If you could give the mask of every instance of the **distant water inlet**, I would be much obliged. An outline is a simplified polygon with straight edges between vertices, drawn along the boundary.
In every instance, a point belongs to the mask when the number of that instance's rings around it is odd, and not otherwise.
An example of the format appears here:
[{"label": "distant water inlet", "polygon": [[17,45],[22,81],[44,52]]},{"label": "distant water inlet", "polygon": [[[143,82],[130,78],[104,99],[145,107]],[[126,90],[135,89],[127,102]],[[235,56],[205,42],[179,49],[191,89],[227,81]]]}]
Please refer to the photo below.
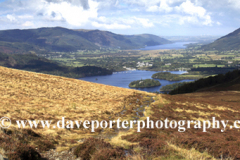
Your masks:
[{"label": "distant water inlet", "polygon": [[[97,83],[108,85],[125,88],[129,88],[128,85],[133,81],[144,79],[151,79],[151,76],[158,72],[153,71],[135,70],[133,71],[128,71],[118,72],[114,72],[112,75],[100,76],[85,77],[80,79],[81,80]],[[180,82],[185,82],[194,81],[192,80],[187,80],[175,81],[159,80],[161,84],[161,86],[154,87],[148,88],[138,88],[138,90],[140,90],[150,92],[154,92],[158,91],[159,92],[161,87],[164,86],[175,83]],[[186,73],[186,71],[169,71],[173,74],[181,74]]]},{"label": "distant water inlet", "polygon": [[196,43],[194,42],[176,42],[174,43],[161,45],[151,46],[146,46],[145,48],[135,49],[138,50],[152,50],[167,49],[186,49],[187,46],[185,45],[192,43]]}]

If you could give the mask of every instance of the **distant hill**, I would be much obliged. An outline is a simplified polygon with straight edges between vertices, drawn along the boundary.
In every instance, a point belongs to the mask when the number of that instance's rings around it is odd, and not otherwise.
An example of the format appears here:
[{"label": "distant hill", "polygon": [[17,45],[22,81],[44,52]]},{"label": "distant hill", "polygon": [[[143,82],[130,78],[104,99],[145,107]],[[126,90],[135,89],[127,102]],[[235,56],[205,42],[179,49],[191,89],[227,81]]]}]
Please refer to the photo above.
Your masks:
[{"label": "distant hill", "polygon": [[45,28],[33,29],[21,30],[17,29],[13,30],[4,30],[0,31],[0,49],[5,53],[19,53],[23,52],[56,51],[62,51],[66,52],[70,51],[98,49],[101,47],[106,47],[126,49],[135,49],[140,48],[145,46],[166,44],[171,42],[163,38],[157,36],[151,35],[134,35],[130,36],[115,34],[111,32],[106,31],[94,30],[74,30],[58,27],[52,28]]},{"label": "distant hill", "polygon": [[202,49],[209,50],[215,50],[213,49],[218,50],[240,50],[240,28],[231,33],[218,39],[212,43],[209,44],[202,47]]},{"label": "distant hill", "polygon": [[142,34],[138,35],[126,35],[125,37],[129,39],[134,43],[135,43],[140,46],[146,46],[144,45],[150,46],[159,45],[172,43],[172,42],[168,40],[155,35],[149,34]]},{"label": "distant hill", "polygon": [[92,66],[76,67],[77,68],[72,67],[64,66],[50,60],[43,58],[37,57],[36,55],[30,54],[10,54],[0,53],[0,66],[1,66],[18,69],[30,71],[44,73],[48,74],[61,76],[73,78],[79,78],[87,76],[105,75],[112,74],[112,71],[99,67]]},{"label": "distant hill", "polygon": [[226,73],[225,75],[221,74],[219,74],[215,76],[211,76],[207,78],[203,78],[198,80],[181,86],[177,88],[170,92],[170,94],[175,94],[190,93],[198,91],[230,91],[228,90],[236,91],[240,91],[240,70],[234,70],[234,71]]},{"label": "distant hill", "polygon": [[[1,45],[2,42],[6,42],[11,43],[8,48],[10,50],[15,47],[17,42],[19,46],[21,46],[27,44],[32,45],[32,49],[34,50],[38,50],[40,49],[46,51],[74,51],[84,49],[95,49],[100,48],[79,35],[78,32],[64,28],[56,27],[54,28],[41,28],[37,29],[19,30],[10,30],[0,31],[0,41],[3,41],[0,43],[0,47],[4,45]],[[27,51],[31,50],[31,48],[23,48],[23,50]]]},{"label": "distant hill", "polygon": [[172,42],[158,36],[153,35],[149,34],[135,35],[123,35],[115,34],[111,32],[106,31],[94,30],[75,30],[78,31],[81,36],[91,42],[95,43],[95,45],[101,46],[105,46],[115,48],[127,49],[140,48],[145,46],[149,46],[167,44]]}]

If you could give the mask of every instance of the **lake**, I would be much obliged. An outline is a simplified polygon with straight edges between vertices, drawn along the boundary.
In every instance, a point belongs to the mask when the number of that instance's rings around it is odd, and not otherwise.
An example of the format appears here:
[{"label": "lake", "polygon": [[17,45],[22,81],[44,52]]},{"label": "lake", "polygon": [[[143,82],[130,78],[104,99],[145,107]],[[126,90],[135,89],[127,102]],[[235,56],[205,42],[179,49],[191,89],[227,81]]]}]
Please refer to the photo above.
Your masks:
[{"label": "lake", "polygon": [[[151,76],[158,72],[153,71],[135,70],[131,71],[115,72],[111,75],[101,76],[96,76],[80,78],[80,80],[82,80],[97,83],[108,85],[125,88],[129,88],[128,86],[130,82],[137,80],[146,79],[151,79]],[[150,92],[154,92],[159,91],[161,87],[167,85],[179,82],[185,82],[194,81],[192,80],[173,81],[162,80],[159,80],[162,85],[160,86],[148,88],[138,88],[138,90]],[[185,71],[170,71],[171,73],[176,74],[182,74],[187,72]]]},{"label": "lake", "polygon": [[151,46],[146,46],[145,48],[135,49],[136,50],[151,50],[166,49],[185,49],[187,47],[186,44],[194,43],[196,42],[174,42],[176,43],[168,44],[161,45]]},{"label": "lake", "polygon": [[[81,80],[108,85],[125,88],[129,88],[128,85],[133,81],[144,79],[151,79],[151,76],[158,72],[153,71],[135,70],[133,71],[128,71],[118,72],[114,72],[112,75],[100,76],[87,77],[81,78]],[[188,44],[193,43],[195,42],[174,42],[176,43],[162,45],[152,46],[148,46],[144,48],[137,50],[148,50],[167,49],[184,49],[187,47],[184,45]],[[150,92],[154,92],[158,91],[159,92],[161,87],[171,84],[179,82],[184,82],[195,81],[193,80],[171,81],[163,80],[162,80],[157,80],[161,82],[161,86],[154,87],[148,88],[138,88],[138,90]],[[170,71],[171,73],[176,74],[182,74],[187,72],[185,71]]]}]

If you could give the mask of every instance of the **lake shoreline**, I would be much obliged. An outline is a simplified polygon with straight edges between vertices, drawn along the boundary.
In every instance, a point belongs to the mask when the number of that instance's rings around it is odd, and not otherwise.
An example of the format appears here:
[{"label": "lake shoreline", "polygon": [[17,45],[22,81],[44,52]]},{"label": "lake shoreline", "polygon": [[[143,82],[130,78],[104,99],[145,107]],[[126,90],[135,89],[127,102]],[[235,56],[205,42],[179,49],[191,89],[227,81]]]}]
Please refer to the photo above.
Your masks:
[{"label": "lake shoreline", "polygon": [[188,44],[195,43],[197,42],[172,42],[174,43],[166,44],[151,46],[147,46],[143,48],[135,49],[132,50],[136,50],[141,51],[152,50],[159,50],[161,49],[170,50],[174,49],[172,50],[185,49],[186,49]]},{"label": "lake shoreline", "polygon": [[[80,80],[82,80],[97,83],[102,84],[119,87],[124,88],[142,90],[140,91],[155,92],[166,93],[160,91],[160,88],[166,85],[167,85],[180,82],[186,82],[193,81],[195,80],[190,79],[178,81],[173,81],[161,80],[157,79],[161,84],[161,86],[146,88],[130,88],[129,85],[132,81],[136,81],[140,79],[152,79],[151,76],[158,71],[135,70],[131,71],[127,71],[115,72],[111,75],[100,76],[96,76],[80,78]],[[187,72],[185,71],[170,71],[171,73],[176,74],[182,74]]]}]

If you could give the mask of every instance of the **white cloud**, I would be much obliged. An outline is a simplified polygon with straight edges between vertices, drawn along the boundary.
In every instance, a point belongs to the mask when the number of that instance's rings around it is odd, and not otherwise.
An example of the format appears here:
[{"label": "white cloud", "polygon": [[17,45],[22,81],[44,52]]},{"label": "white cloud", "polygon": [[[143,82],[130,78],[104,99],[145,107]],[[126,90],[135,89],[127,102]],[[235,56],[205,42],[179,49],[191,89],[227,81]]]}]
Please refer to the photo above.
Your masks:
[{"label": "white cloud", "polygon": [[187,22],[188,23],[197,24],[198,23],[198,19],[196,17],[190,16],[182,16],[184,17],[179,17],[179,24],[182,25],[183,25]]},{"label": "white cloud", "polygon": [[188,1],[182,3],[179,7],[176,7],[176,10],[182,12],[192,15],[196,15],[196,16],[204,18],[205,14],[206,16],[206,11],[203,7],[197,6],[195,6],[190,0],[186,0]]},{"label": "white cloud", "polygon": [[20,19],[33,19],[34,18],[33,15],[29,15],[25,14],[26,15],[22,15],[16,16]]},{"label": "white cloud", "polygon": [[135,0],[131,1],[129,0],[125,0],[126,2],[139,5],[144,6],[147,12],[151,12],[165,14],[171,15],[174,14],[178,14],[179,19],[178,19],[174,22],[178,22],[183,25],[187,23],[191,24],[200,25],[205,25],[210,26],[215,23],[212,20],[211,14],[203,7],[199,5],[201,4],[201,1],[206,1],[204,0],[157,0],[147,1],[149,0]]},{"label": "white cloud", "polygon": [[135,19],[137,23],[139,23],[145,28],[153,27],[155,25],[151,22],[149,21],[151,20],[144,18],[140,18],[134,17],[134,19]]},{"label": "white cloud", "polygon": [[216,24],[220,26],[221,25],[222,25],[220,22],[216,22]]},{"label": "white cloud", "polygon": [[99,27],[107,29],[120,29],[137,28],[147,28],[154,27],[154,23],[150,21],[150,20],[146,18],[138,17],[132,16],[134,17],[117,18],[109,18],[102,16],[101,16],[93,22],[91,24],[95,27]]},{"label": "white cloud", "polygon": [[12,22],[16,21],[16,19],[13,15],[9,15],[9,14],[5,17],[8,17],[6,18]]},{"label": "white cloud", "polygon": [[107,23],[108,19],[106,17],[102,16],[101,15],[98,19],[98,21],[105,23]]},{"label": "white cloud", "polygon": [[167,2],[169,2],[167,0],[163,0],[161,1],[159,6],[157,5],[149,6],[147,9],[147,11],[154,12],[160,11],[161,12],[162,11],[167,12],[171,12],[173,9],[173,7],[170,7]]},{"label": "white cloud", "polygon": [[52,20],[60,21],[64,20],[71,25],[76,26],[81,26],[89,22],[89,19],[93,18],[97,18],[98,14],[97,12],[98,8],[98,3],[92,0],[89,0],[89,9],[86,10],[81,6],[72,5],[72,4],[68,2],[54,3],[50,2],[50,3],[45,4],[45,7],[41,9],[44,10],[44,14],[43,14],[47,19]]},{"label": "white cloud", "polygon": [[129,25],[120,24],[116,23],[106,24],[101,24],[97,22],[92,22],[92,25],[95,27],[101,28],[112,29],[127,29],[132,27]]},{"label": "white cloud", "polygon": [[211,26],[213,23],[212,19],[211,19],[210,15],[205,15],[203,25]]},{"label": "white cloud", "polygon": [[[131,34],[135,32],[159,32],[161,30],[179,30],[179,26],[183,28],[187,26],[193,30],[197,30],[198,26],[204,27],[213,26],[217,26],[223,28],[227,25],[236,28],[240,26],[240,22],[235,15],[239,15],[240,9],[240,0],[221,0],[217,2],[214,0],[33,0],[6,0],[0,4],[0,23],[5,25],[0,26],[1,29],[26,28],[32,28],[60,26],[70,28],[83,28],[94,29],[92,28],[106,29],[115,32],[127,32]],[[172,35],[173,33],[169,31]]]},{"label": "white cloud", "polygon": [[159,11],[159,6],[155,5],[153,6],[149,6],[146,10],[149,12],[155,12]]},{"label": "white cloud", "polygon": [[33,27],[34,25],[32,22],[28,21],[27,21],[21,25],[24,27]]},{"label": "white cloud", "polygon": [[23,27],[29,28],[30,26],[40,27],[44,27],[48,26],[48,27],[60,25],[61,26],[66,26],[79,28],[85,25],[98,18],[98,7],[99,3],[94,0],[34,0],[36,1],[28,0],[20,1],[17,3],[13,0],[7,0],[1,4],[0,9],[0,17],[5,17],[9,22],[8,26],[12,25],[11,29],[12,28],[25,28]]},{"label": "white cloud", "polygon": [[186,16],[188,17],[183,17],[180,19],[180,23],[182,24],[186,22],[196,23],[197,24],[199,20],[198,19],[204,20],[199,22],[204,25],[212,25],[213,22],[212,21],[211,17],[203,7],[194,5],[190,0],[186,0],[188,1],[184,2],[179,6],[175,7],[175,9],[176,11],[191,15],[193,17]]},{"label": "white cloud", "polygon": [[142,11],[138,8],[131,8],[130,10],[133,12],[139,12]]},{"label": "white cloud", "polygon": [[123,0],[125,3],[138,5],[141,6],[151,6],[155,5],[161,1],[162,0]]},{"label": "white cloud", "polygon": [[228,0],[228,4],[229,2],[231,6],[237,9],[240,9],[240,1],[238,0]]}]

